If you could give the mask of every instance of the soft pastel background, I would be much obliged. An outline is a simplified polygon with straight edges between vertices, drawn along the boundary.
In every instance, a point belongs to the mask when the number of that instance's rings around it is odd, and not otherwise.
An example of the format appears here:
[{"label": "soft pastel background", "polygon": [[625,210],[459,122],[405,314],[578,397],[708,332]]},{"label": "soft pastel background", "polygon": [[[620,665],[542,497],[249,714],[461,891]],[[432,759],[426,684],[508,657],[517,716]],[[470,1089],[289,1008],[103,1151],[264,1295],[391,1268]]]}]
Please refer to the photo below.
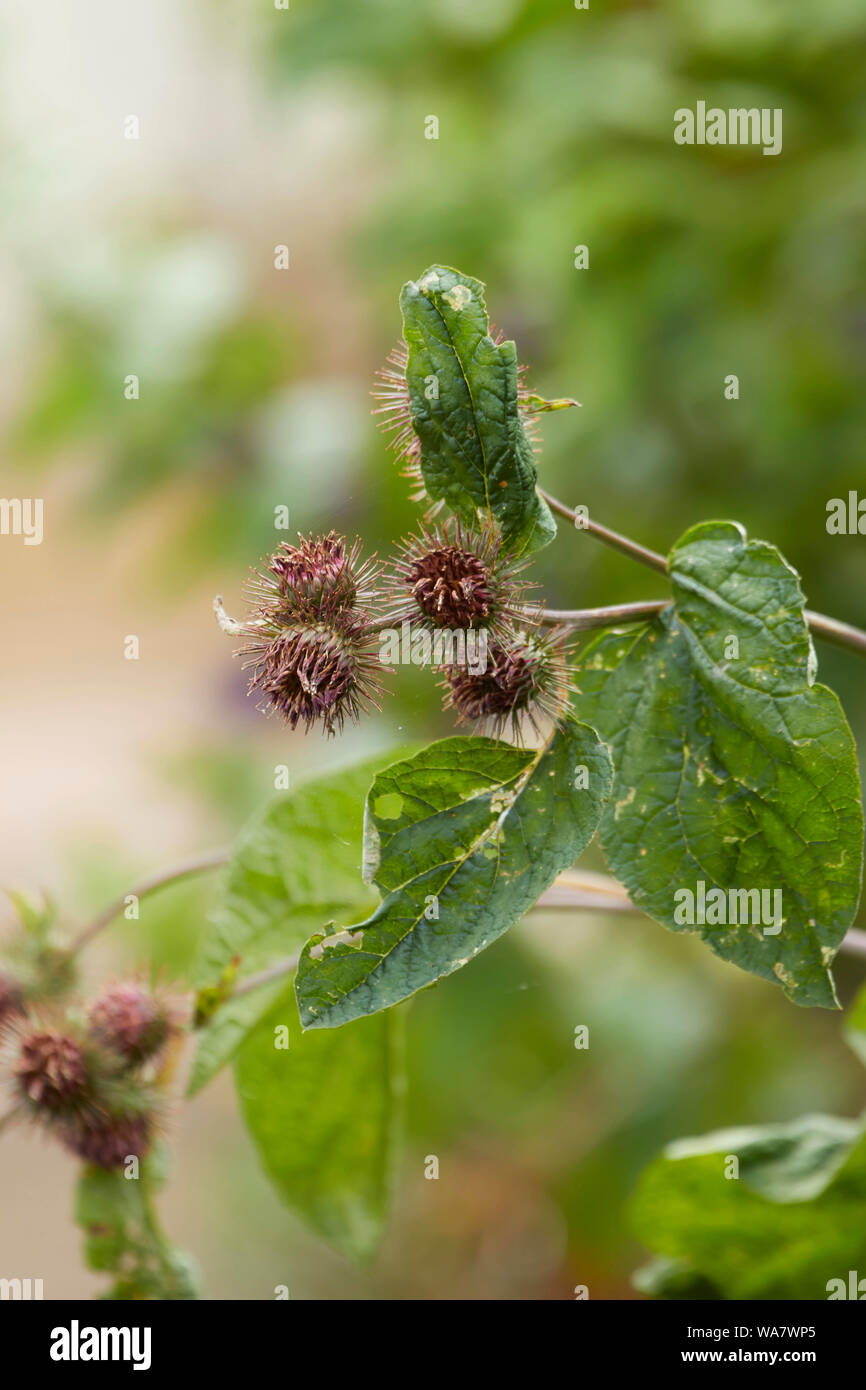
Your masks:
[{"label": "soft pastel background", "polygon": [[[300,774],[447,728],[428,680],[406,672],[382,714],[338,743],[292,735],[256,713],[209,608],[217,589],[237,608],[246,569],[273,545],[273,506],[289,504],[295,528],[340,527],[381,550],[413,524],[413,508],[369,416],[371,377],[399,333],[398,287],[437,259],[486,280],[493,320],[517,341],[537,389],[584,403],[546,423],[541,481],[570,502],[662,551],[693,520],[730,515],[780,546],[802,573],[811,606],[866,624],[864,538],[826,535],[826,500],[866,482],[862,456],[866,351],[864,13],[860,0],[593,1],[585,13],[560,0],[290,0],[292,8],[201,0],[48,0],[0,10],[0,80],[3,495],[45,498],[45,543],[0,538],[0,816],[0,882],[53,893],[73,926],[152,869],[227,841],[272,787],[276,762]],[[176,1173],[161,1205],[172,1236],[199,1258],[210,1297],[265,1299],[282,1282],[299,1298],[568,1298],[578,1282],[598,1297],[630,1298],[629,1273],[644,1255],[628,1238],[625,1202],[643,1165],[668,1139],[718,1126],[789,1118],[817,1107],[851,1115],[863,1104],[863,1075],[840,1041],[838,1016],[794,1009],[777,991],[717,963],[702,947],[643,920],[538,915],[413,1007],[406,1147],[390,1231],[379,1261],[360,1273],[311,1239],[271,1196],[240,1125],[227,1075],[172,1118]],[[82,1271],[71,1213],[72,1164],[36,1136],[12,1133],[0,1145],[0,1274],[45,1278],[46,1297],[91,1296],[99,1281]],[[105,934],[89,966],[93,982],[150,958],[181,986],[209,908],[206,881],[171,891]],[[552,601],[566,606],[664,595],[658,579],[567,530],[537,564]],[[696,102],[784,108],[784,150],[680,148],[672,140],[674,108]],[[866,732],[858,658],[821,647],[821,674],[839,689],[859,736]],[[863,965],[844,963],[839,988],[849,999]],[[575,1024],[591,1025],[589,1053],[572,1048]],[[290,245],[291,270],[273,270],[275,244]],[[424,1155],[440,1156],[440,1181],[424,1181]],[[123,660],[124,636],[139,635],[141,660]],[[123,378],[141,376],[141,400],[124,400]],[[576,244],[589,244],[590,270],[572,268]],[[740,400],[723,399],[726,374],[740,376]],[[127,115],[140,117],[141,139],[122,138]],[[423,138],[429,114],[439,116],[439,141]]]}]

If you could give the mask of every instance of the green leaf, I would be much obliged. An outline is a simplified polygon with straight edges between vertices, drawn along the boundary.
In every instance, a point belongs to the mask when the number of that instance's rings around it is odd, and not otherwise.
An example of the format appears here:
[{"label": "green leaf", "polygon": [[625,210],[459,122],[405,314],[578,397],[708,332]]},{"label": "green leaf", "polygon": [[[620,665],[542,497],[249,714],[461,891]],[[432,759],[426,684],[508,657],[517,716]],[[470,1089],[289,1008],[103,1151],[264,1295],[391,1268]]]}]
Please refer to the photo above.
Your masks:
[{"label": "green leaf", "polygon": [[138,1177],[128,1176],[123,1168],[109,1171],[93,1166],[85,1167],[76,1191],[75,1219],[85,1236],[85,1262],[90,1269],[114,1275],[114,1282],[102,1297],[119,1300],[185,1300],[198,1298],[198,1275],[194,1262],[186,1255],[170,1246],[158,1225],[153,1206],[153,1193],[162,1181],[166,1162],[165,1151],[158,1148],[140,1163]]},{"label": "green leaf", "polygon": [[25,930],[43,941],[48,937],[57,919],[56,905],[44,894],[40,900],[30,893],[7,886],[3,891],[10,901],[17,914],[21,924]]},{"label": "green leaf", "polygon": [[518,365],[515,344],[507,340],[496,345],[490,335],[482,283],[447,267],[433,266],[416,282],[407,282],[401,294],[404,335],[409,350],[407,376],[413,429],[421,444],[421,472],[430,498],[443,501],[468,524],[475,524],[478,516],[493,516],[501,527],[507,547],[519,553],[543,547],[556,535],[556,524],[545,502],[536,493],[537,469],[518,405]]},{"label": "green leaf", "polygon": [[[817,1115],[782,1125],[723,1131],[672,1145],[644,1174],[632,1205],[633,1225],[638,1238],[672,1264],[638,1273],[639,1286],[662,1297],[684,1296],[677,1288],[707,1286],[726,1299],[827,1299],[830,1279],[848,1280],[849,1269],[866,1274],[866,1229],[862,1220],[866,1195],[866,1138],[861,1123]],[[733,1173],[732,1155],[739,1160],[739,1176],[725,1176]]]},{"label": "green leaf", "polygon": [[722,1298],[718,1288],[705,1276],[694,1270],[687,1260],[675,1260],[659,1257],[635,1272],[632,1281],[636,1288],[650,1297],[672,1301],[714,1301]]},{"label": "green leaf", "polygon": [[[626,633],[608,633],[586,648],[580,661],[580,712],[610,744],[616,770],[613,793],[601,822],[601,840],[611,866],[639,908],[673,930],[696,930],[720,957],[781,986],[797,1004],[835,1006],[836,996],[829,967],[856,911],[861,879],[863,824],[854,740],[836,695],[813,682],[814,662],[797,575],[771,545],[751,540],[734,523],[707,523],[690,530],[672,550],[669,564],[677,603],[649,626]],[[705,896],[715,890],[767,890],[770,910],[775,889],[781,893],[781,931],[771,920],[772,910],[755,924],[751,914],[758,900],[725,903],[726,918],[751,919],[740,925],[701,923],[697,916],[701,882]],[[683,889],[695,894],[695,921],[684,921]]]},{"label": "green leaf", "polygon": [[350,929],[355,941],[317,935],[304,947],[295,984],[303,1027],[330,1028],[389,1007],[461,967],[518,920],[563,869],[569,867],[593,836],[611,780],[609,755],[592,730],[570,719],[559,725],[546,745],[535,752],[487,738],[447,738],[379,774],[368,795],[365,828],[366,871],[385,894],[379,908],[365,921]]},{"label": "green leaf", "polygon": [[246,1037],[256,1026],[285,987],[285,979],[279,979],[269,985],[262,985],[237,999],[230,1000],[220,1006],[198,1033],[198,1043],[187,1083],[187,1097],[192,1097],[206,1085],[234,1055]]},{"label": "green leaf", "polygon": [[[372,906],[375,896],[362,880],[361,851],[364,797],[374,773],[388,755],[380,755],[352,768],[312,781],[267,803],[251,820],[236,842],[197,972],[199,985],[212,987],[240,956],[238,981],[296,953],[309,935],[331,921],[343,923]],[[224,1065],[282,992],[284,980],[221,1005],[201,1030],[187,1093],[194,1094]]]},{"label": "green leaf", "polygon": [[[359,1261],[370,1257],[379,1243],[390,1194],[393,1151],[398,1130],[403,1088],[403,1017],[395,1012],[359,1021],[339,1031],[302,1034],[291,989],[284,988],[283,996],[243,1045],[235,1059],[235,1077],[244,1117],[266,1172],[284,1202],[322,1237],[343,1253]],[[288,1048],[276,1047],[276,1029],[288,1029]]]}]

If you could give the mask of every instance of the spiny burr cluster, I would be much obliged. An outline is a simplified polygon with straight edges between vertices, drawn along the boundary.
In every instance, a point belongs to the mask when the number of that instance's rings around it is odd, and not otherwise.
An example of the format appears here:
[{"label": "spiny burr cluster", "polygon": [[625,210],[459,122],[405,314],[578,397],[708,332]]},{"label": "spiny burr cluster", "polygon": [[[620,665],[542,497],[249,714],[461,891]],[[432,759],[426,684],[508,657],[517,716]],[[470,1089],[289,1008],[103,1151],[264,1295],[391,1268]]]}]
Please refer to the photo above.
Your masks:
[{"label": "spiny burr cluster", "polygon": [[[491,514],[432,522],[442,503],[437,502],[414,534],[400,542],[387,565],[361,560],[361,545],[337,534],[299,536],[297,545],[284,542],[258,568],[248,585],[249,614],[242,624],[227,618],[218,599],[215,605],[221,626],[248,639],[241,651],[250,674],[249,688],[265,710],[278,714],[292,729],[320,727],[330,736],[381,703],[382,676],[397,649],[401,659],[435,666],[443,673],[444,705],[462,722],[498,735],[508,728],[515,738],[562,714],[569,705],[564,631],[540,629],[541,611],[527,597],[533,586],[525,577],[526,559],[510,553]],[[378,376],[375,410],[413,482],[413,501],[428,500],[422,477],[423,451],[415,427],[407,378],[408,348],[399,344]],[[534,442],[539,399],[526,391],[521,367],[518,380],[518,406],[524,430]],[[457,653],[483,652],[483,661],[451,658]],[[469,633],[481,635],[484,643],[448,640]],[[392,640],[398,625],[402,633],[400,644]]]},{"label": "spiny burr cluster", "polygon": [[439,526],[420,526],[417,533],[402,541],[386,573],[386,594],[390,602],[392,622],[407,618],[428,628],[486,628],[490,635],[506,642],[514,626],[526,621],[523,606],[529,583],[522,577],[528,563],[505,554],[498,529],[487,521],[475,532],[451,518]]},{"label": "spiny burr cluster", "polygon": [[355,721],[371,706],[378,707],[382,689],[377,652],[377,626],[368,607],[377,595],[379,571],[374,561],[360,562],[360,541],[350,545],[333,531],[324,537],[300,536],[298,546],[283,542],[249,584],[252,611],[242,630],[251,639],[242,652],[251,671],[250,692],[259,694],[263,707],[280,715],[294,730],[300,723],[307,731],[318,721],[329,735],[341,730],[347,717]]},{"label": "spiny burr cluster", "polygon": [[23,1007],[7,1014],[3,1025],[5,1052],[17,1107],[54,1135],[63,1146],[83,1160],[108,1170],[122,1165],[129,1157],[142,1158],[150,1147],[158,1117],[156,1074],[159,1059],[178,1024],[169,1006],[150,991],[134,982],[113,986],[92,1003],[83,1020],[70,1017],[47,1020],[34,1017]]},{"label": "spiny burr cluster", "polygon": [[557,633],[517,632],[506,646],[495,641],[489,646],[486,671],[478,672],[452,666],[446,671],[444,681],[445,707],[454,709],[460,723],[484,724],[498,734],[509,726],[514,737],[519,739],[522,720],[526,720],[537,733],[543,720],[556,720],[568,703],[568,670],[564,653],[562,635]]}]

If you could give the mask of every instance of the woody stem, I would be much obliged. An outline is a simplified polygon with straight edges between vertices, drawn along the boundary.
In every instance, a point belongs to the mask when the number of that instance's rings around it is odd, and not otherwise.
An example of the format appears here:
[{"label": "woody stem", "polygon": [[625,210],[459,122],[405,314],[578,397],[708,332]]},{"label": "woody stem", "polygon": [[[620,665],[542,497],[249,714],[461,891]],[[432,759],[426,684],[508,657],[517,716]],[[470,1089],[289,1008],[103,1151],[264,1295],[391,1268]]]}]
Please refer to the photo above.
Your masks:
[{"label": "woody stem", "polygon": [[217,850],[208,852],[165,870],[159,871],[144,880],[125,895],[113,901],[74,938],[69,950],[71,954],[75,954],[91,941],[102,929],[125,911],[129,897],[141,898],[177,882],[219,866],[228,861],[228,850]]},{"label": "woody stem", "polygon": [[[539,487],[538,492],[552,510],[571,521],[575,528],[585,531],[655,571],[668,574],[667,560],[661,555],[604,526],[565,504]],[[578,630],[648,620],[666,606],[663,601],[642,604],[628,604],[609,609],[581,610],[546,610],[539,620],[549,623],[560,623]],[[806,610],[804,615],[812,632],[825,640],[866,654],[866,632],[848,623],[811,610]]]}]

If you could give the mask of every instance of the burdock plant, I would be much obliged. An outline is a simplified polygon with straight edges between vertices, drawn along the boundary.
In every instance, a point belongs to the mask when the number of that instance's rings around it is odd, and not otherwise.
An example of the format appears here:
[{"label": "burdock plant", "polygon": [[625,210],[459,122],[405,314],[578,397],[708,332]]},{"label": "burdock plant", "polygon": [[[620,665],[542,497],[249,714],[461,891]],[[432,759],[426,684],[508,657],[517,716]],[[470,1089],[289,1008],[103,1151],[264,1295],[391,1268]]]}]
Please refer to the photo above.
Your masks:
[{"label": "burdock plant", "polygon": [[[442,671],[446,715],[473,732],[387,753],[280,794],[256,815],[228,854],[208,855],[144,882],[133,899],[229,859],[204,936],[193,995],[180,1013],[136,981],[109,987],[88,1007],[72,1007],[79,951],[128,903],[125,895],[69,942],[42,914],[22,909],[22,946],[0,973],[0,1014],[13,1116],[30,1116],[86,1163],[80,1203],[91,1263],[115,1274],[115,1297],[189,1297],[193,1287],[186,1268],[160,1235],[148,1202],[162,1159],[163,1093],[178,1061],[181,1030],[196,1034],[187,1091],[194,1094],[232,1061],[245,1122],[280,1197],[344,1254],[368,1258],[381,1234],[398,1122],[405,1001],[467,965],[536,906],[639,912],[673,930],[691,929],[720,957],[806,1006],[838,1007],[832,970],[837,951],[863,946],[850,931],[860,892],[863,829],[856,747],[837,697],[817,681],[813,635],[866,653],[866,633],[806,609],[797,573],[775,548],[730,521],[698,522],[664,556],[596,522],[585,504],[570,506],[538,487],[537,419],[570,403],[529,395],[513,343],[490,331],[481,282],[436,265],[402,288],[403,344],[379,380],[377,408],[428,512],[383,566],[335,530],[281,542],[250,578],[247,616],[236,622],[215,602],[219,626],[240,639],[252,696],[291,729],[335,734],[380,703],[386,673],[379,638],[397,622],[425,635],[485,634],[486,662],[474,668],[451,656]],[[773,1296],[792,1263],[777,1253],[792,1232],[797,1269],[811,1201],[831,1186],[842,1239],[828,1248],[826,1278],[866,1260],[861,1216],[866,1197],[863,1123],[807,1119],[795,1139],[757,1135],[700,1151],[694,1193],[730,1188],[706,1167],[711,1155],[746,1146],[762,1176],[744,1196],[755,1210],[779,1153],[779,1196],[760,1211],[767,1250],[761,1296]],[[531,584],[532,557],[556,537],[559,517],[572,544],[594,537],[651,570],[664,595],[598,609],[551,608]],[[703,902],[716,893],[746,904],[771,887],[783,903],[779,924],[679,921],[675,896],[700,881]],[[651,1276],[661,1297],[693,1277],[688,1261],[676,1259]],[[606,879],[574,866],[596,834],[613,875]],[[731,1287],[764,1256],[755,1248],[723,1263]],[[791,1201],[792,1154],[808,1157],[809,1188]],[[143,1158],[141,1185],[118,1172],[128,1156]],[[852,1023],[866,1037],[866,994]],[[798,1297],[821,1297],[804,1276]]]},{"label": "burdock plant", "polygon": [[333,531],[324,537],[300,536],[298,546],[283,542],[249,581],[250,613],[242,625],[223,618],[223,625],[249,639],[241,651],[245,669],[250,669],[249,690],[260,697],[260,707],[281,717],[293,729],[302,724],[306,732],[317,723],[330,735],[340,731],[347,717],[355,722],[373,706],[378,707],[383,690],[378,653],[378,629],[369,607],[377,599],[380,570],[374,560],[360,561],[360,540],[350,545]]},{"label": "burdock plant", "polygon": [[439,527],[420,526],[417,532],[398,545],[388,573],[386,596],[390,601],[389,620],[395,624],[405,620],[434,630],[438,628],[461,629],[486,628],[492,636],[507,644],[516,626],[528,620],[524,609],[529,582],[521,576],[529,561],[504,553],[499,529],[493,523],[484,523],[476,530],[470,530],[452,517]]},{"label": "burdock plant", "polygon": [[488,647],[485,670],[476,672],[459,665],[449,665],[444,677],[445,707],[453,709],[460,723],[477,724],[497,737],[507,730],[519,741],[524,719],[537,735],[545,724],[565,715],[569,707],[568,671],[565,654],[566,631],[553,629],[547,632],[515,632],[503,643],[496,641]]},{"label": "burdock plant", "polygon": [[109,989],[92,1003],[87,1012],[88,1034],[100,1045],[118,1057],[126,1067],[135,1067],[156,1057],[167,1044],[175,1025],[171,1010],[167,1003],[136,982],[122,982]]}]

